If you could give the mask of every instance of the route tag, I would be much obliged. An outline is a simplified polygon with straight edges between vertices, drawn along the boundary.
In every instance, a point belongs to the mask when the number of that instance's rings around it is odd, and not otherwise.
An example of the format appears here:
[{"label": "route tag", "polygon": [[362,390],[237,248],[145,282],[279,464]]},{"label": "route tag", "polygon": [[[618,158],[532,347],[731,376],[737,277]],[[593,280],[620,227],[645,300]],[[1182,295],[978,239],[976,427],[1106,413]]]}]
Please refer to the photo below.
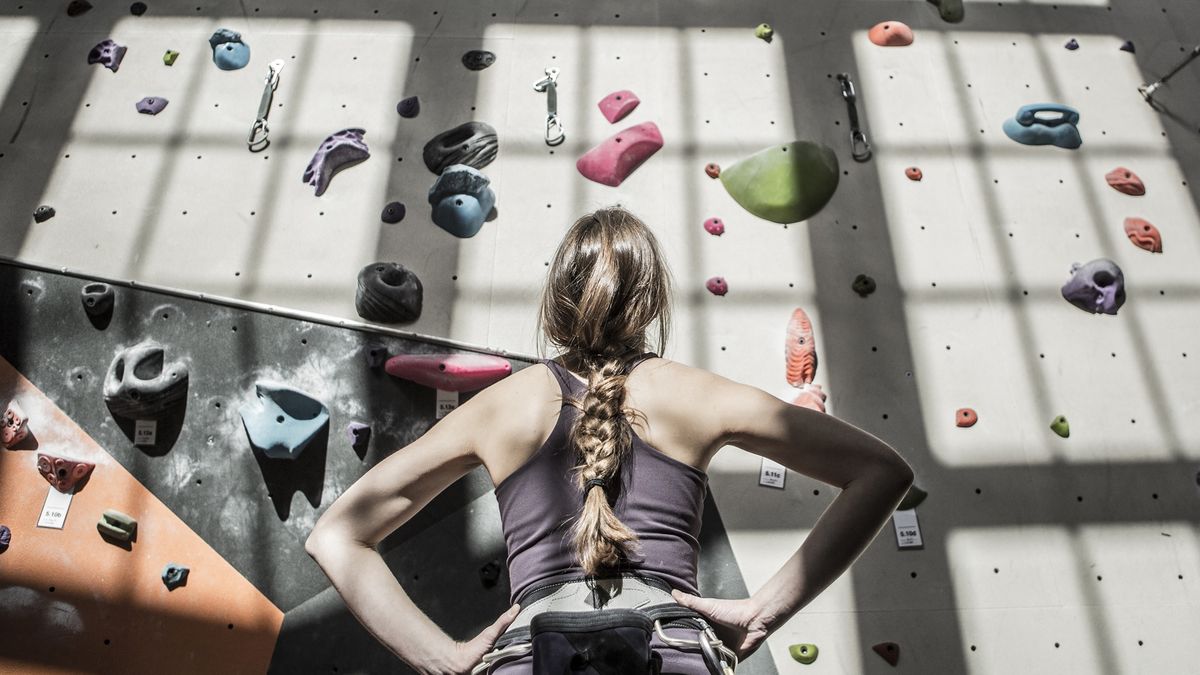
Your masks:
[{"label": "route tag", "polygon": [[72,494],[62,493],[53,486],[48,484],[49,491],[36,526],[41,527],[62,529],[72,500]]},{"label": "route tag", "polygon": [[458,392],[449,391],[445,391],[438,389],[436,395],[436,415],[435,419],[441,419],[459,406],[459,399]]},{"label": "route tag", "polygon": [[785,466],[764,457],[761,461],[760,472],[759,485],[762,486],[784,489],[787,468]]},{"label": "route tag", "polygon": [[896,511],[893,516],[893,522],[897,538],[898,547],[902,549],[907,548],[923,549],[923,541],[920,533],[916,509],[907,509],[909,510]]},{"label": "route tag", "polygon": [[156,420],[135,420],[134,445],[144,445],[153,446],[156,442]]}]

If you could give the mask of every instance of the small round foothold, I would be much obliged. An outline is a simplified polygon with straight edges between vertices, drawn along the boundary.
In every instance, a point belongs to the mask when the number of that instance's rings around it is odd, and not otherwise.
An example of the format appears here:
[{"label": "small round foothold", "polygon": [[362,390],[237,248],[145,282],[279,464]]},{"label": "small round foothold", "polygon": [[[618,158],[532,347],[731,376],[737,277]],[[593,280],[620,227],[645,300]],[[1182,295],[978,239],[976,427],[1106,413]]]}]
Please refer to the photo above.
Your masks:
[{"label": "small round foothold", "polygon": [[406,208],[404,204],[395,200],[385,206],[381,214],[381,220],[386,223],[393,224],[397,223],[404,219],[406,212]]},{"label": "small round foothold", "polygon": [[1053,420],[1049,427],[1062,438],[1069,438],[1069,425],[1067,419],[1062,415],[1058,415]]},{"label": "small round foothold", "polygon": [[857,275],[852,284],[852,289],[862,297],[866,297],[876,290],[876,283],[872,278],[864,274]]},{"label": "small round foothold", "polygon": [[910,180],[915,181],[921,181],[923,177],[923,173],[921,169],[915,166],[910,166],[905,169],[905,174]]},{"label": "small round foothold", "polygon": [[900,654],[900,648],[898,644],[894,642],[884,642],[872,646],[873,651],[879,655],[892,666],[897,666]]},{"label": "small round foothold", "polygon": [[1066,49],[1071,50],[1076,50],[1079,48],[1079,44],[1076,39],[1072,38],[1064,45]]},{"label": "small round foothold", "polygon": [[130,7],[130,11],[132,15],[137,16],[142,16],[146,12],[148,8],[145,2],[134,2]]},{"label": "small round foothold", "polygon": [[716,179],[720,177],[721,170],[719,165],[715,163],[708,163],[705,167],[705,171],[707,175],[711,178]]},{"label": "small round foothold", "polygon": [[397,113],[404,118],[414,118],[419,115],[420,107],[419,98],[416,96],[411,96],[401,100],[397,105]]},{"label": "small round foothold", "polygon": [[719,236],[723,234],[725,228],[723,222],[720,218],[713,217],[706,220],[703,225],[705,230],[712,235]]},{"label": "small round foothold", "polygon": [[1135,47],[1133,42],[1127,40],[1120,46],[1120,50],[1125,51],[1131,53],[1135,53]]},{"label": "small round foothold", "polygon": [[495,54],[489,51],[483,50],[471,50],[463,54],[462,59],[463,65],[470,70],[477,71],[485,69],[493,64],[496,58]]},{"label": "small round foothold", "polygon": [[978,420],[977,412],[970,408],[961,408],[956,411],[956,423],[958,427],[962,427],[964,428],[973,426]]},{"label": "small round foothold", "polygon": [[42,223],[56,215],[56,210],[47,205],[41,205],[35,209],[33,216],[36,223]]},{"label": "small round foothold", "polygon": [[769,43],[772,41],[773,35],[773,29],[768,23],[760,23],[755,29],[755,36]]},{"label": "small round foothold", "polygon": [[817,659],[818,653],[817,645],[805,643],[806,644],[798,644],[789,646],[789,652],[793,659],[805,665],[811,664]]},{"label": "small round foothold", "polygon": [[728,290],[728,286],[726,281],[723,277],[715,276],[706,281],[706,287],[709,292],[715,295],[724,296]]}]

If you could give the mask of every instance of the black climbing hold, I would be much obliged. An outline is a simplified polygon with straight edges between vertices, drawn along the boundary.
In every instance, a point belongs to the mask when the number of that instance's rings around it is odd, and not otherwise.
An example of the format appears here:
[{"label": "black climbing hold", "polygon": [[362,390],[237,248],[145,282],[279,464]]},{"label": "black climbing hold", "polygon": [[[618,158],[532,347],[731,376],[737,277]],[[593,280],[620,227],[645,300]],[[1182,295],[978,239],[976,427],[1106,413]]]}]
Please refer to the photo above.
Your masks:
[{"label": "black climbing hold", "polygon": [[114,308],[115,295],[112,287],[104,283],[90,283],[83,286],[81,293],[81,299],[85,312],[91,317],[98,318],[110,314]]},{"label": "black climbing hold", "polygon": [[497,560],[491,560],[482,567],[479,572],[481,581],[485,588],[491,588],[495,586],[499,579],[501,571],[501,566]]},{"label": "black climbing hold", "polygon": [[78,16],[92,9],[93,5],[85,0],[72,0],[67,7],[67,12],[68,16],[73,17]]},{"label": "black climbing hold", "polygon": [[406,118],[414,118],[419,115],[420,107],[418,96],[410,96],[400,101],[397,105],[397,111],[400,116]]},{"label": "black climbing hold", "polygon": [[898,644],[894,642],[884,642],[876,644],[872,647],[873,651],[879,655],[892,666],[897,666],[900,653],[900,648]]},{"label": "black climbing hold", "polygon": [[446,167],[456,164],[464,164],[476,169],[481,169],[489,164],[495,159],[498,149],[498,139],[496,130],[484,122],[470,121],[437,135],[424,146],[423,153],[424,163],[431,172],[440,175]]},{"label": "black climbing hold", "polygon": [[1135,47],[1133,42],[1127,40],[1120,46],[1120,50],[1125,51],[1131,53],[1135,53]]},{"label": "black climbing hold", "polygon": [[167,563],[162,572],[161,577],[168,590],[172,590],[181,585],[185,585],[189,571],[188,567],[175,563]]},{"label": "black climbing hold", "polygon": [[47,205],[41,205],[35,209],[33,216],[37,223],[42,223],[56,215],[55,209]]},{"label": "black climbing hold", "polygon": [[469,69],[475,71],[483,70],[491,65],[495,62],[495,54],[489,51],[481,50],[472,50],[463,54],[462,59],[463,65]]},{"label": "black climbing hold", "polygon": [[366,359],[368,367],[373,368],[378,368],[384,365],[388,357],[388,353],[387,348],[381,345],[373,344],[367,346],[366,353]]},{"label": "black climbing hold", "polygon": [[406,206],[402,203],[397,201],[389,203],[385,206],[381,214],[381,221],[391,224],[400,222],[406,216]]},{"label": "black climbing hold", "polygon": [[876,290],[876,285],[874,280],[870,277],[863,274],[859,274],[852,283],[852,289],[862,297],[866,297]]},{"label": "black climbing hold", "polygon": [[132,15],[137,16],[142,16],[148,9],[147,5],[143,2],[134,2],[130,7],[130,11]]},{"label": "black climbing hold", "polygon": [[423,287],[418,277],[402,265],[394,262],[377,262],[365,266],[358,275],[358,285],[355,303],[357,312],[362,318],[383,323],[410,322],[419,318],[422,309]]}]

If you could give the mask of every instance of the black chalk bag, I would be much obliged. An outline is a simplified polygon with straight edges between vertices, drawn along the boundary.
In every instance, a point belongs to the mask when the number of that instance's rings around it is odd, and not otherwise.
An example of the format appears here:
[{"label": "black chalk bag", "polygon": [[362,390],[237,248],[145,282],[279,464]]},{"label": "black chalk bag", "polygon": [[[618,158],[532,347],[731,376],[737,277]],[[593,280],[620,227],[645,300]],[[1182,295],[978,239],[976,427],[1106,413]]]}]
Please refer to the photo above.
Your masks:
[{"label": "black chalk bag", "polygon": [[574,612],[564,611],[545,611],[534,616],[530,625],[533,671],[535,675],[659,675],[661,668],[661,656],[653,653],[650,643],[654,628],[653,623],[644,612],[634,609],[608,609],[603,611]]}]

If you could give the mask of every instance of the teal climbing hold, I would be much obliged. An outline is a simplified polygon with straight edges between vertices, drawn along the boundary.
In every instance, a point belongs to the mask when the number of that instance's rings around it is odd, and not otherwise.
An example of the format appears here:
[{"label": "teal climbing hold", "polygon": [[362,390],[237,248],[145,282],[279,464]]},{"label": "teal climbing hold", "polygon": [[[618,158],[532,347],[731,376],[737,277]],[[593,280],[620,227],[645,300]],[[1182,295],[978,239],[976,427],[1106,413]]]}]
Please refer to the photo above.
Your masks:
[{"label": "teal climbing hold", "polygon": [[1067,419],[1062,415],[1057,415],[1050,424],[1050,428],[1061,437],[1065,438],[1069,438],[1069,425]]},{"label": "teal climbing hold", "polygon": [[1053,103],[1037,103],[1022,106],[1014,117],[1006,119],[1002,126],[1004,133],[1013,140],[1026,145],[1053,145],[1067,149],[1074,149],[1080,147],[1082,140],[1077,126],[1080,119],[1079,111],[1069,106]]},{"label": "teal climbing hold", "polygon": [[818,655],[818,649],[815,644],[805,643],[789,646],[789,652],[793,659],[803,664],[812,664],[816,659]]},{"label": "teal climbing hold", "polygon": [[307,445],[328,422],[329,412],[326,406],[309,394],[281,383],[265,380],[261,380],[255,383],[256,397],[240,407],[239,411],[252,446],[270,459],[296,459]]},{"label": "teal climbing hold", "polygon": [[908,492],[897,507],[897,510],[907,510],[915,508],[924,501],[928,494],[917,486],[911,485]]},{"label": "teal climbing hold", "polygon": [[721,171],[719,178],[729,194],[744,208],[754,215],[773,222],[790,223],[806,220],[821,210],[833,195],[838,185],[839,171],[837,158],[833,150],[826,146],[806,141],[795,141],[789,144],[771,146],[737,162]]}]

